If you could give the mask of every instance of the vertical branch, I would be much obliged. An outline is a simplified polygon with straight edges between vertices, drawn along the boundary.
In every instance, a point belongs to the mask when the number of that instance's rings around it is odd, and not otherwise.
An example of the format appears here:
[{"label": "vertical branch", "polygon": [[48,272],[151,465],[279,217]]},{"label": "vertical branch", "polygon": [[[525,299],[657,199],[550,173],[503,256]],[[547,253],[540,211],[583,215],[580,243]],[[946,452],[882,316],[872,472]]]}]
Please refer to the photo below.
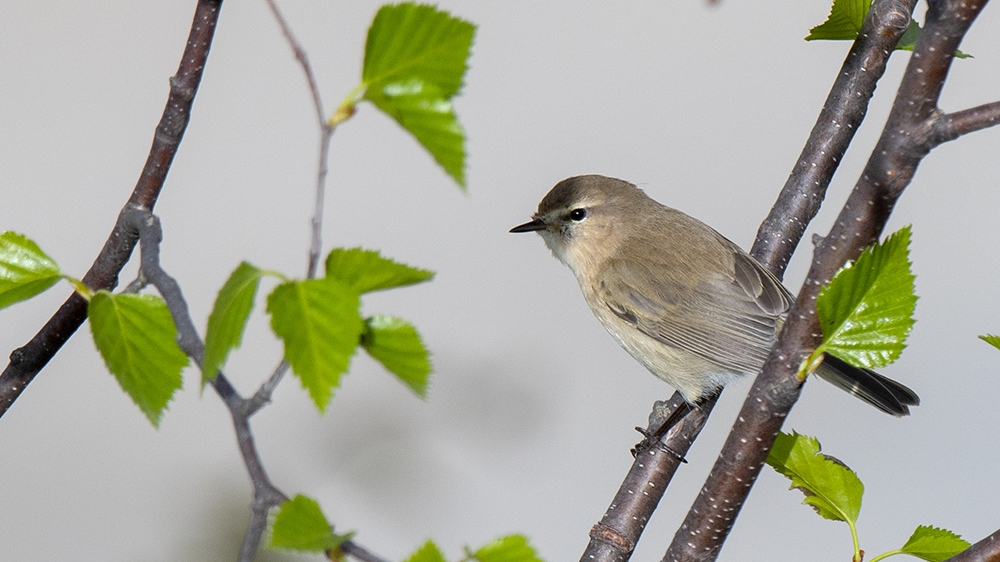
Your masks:
[{"label": "vertical branch", "polygon": [[798,397],[802,382],[796,377],[800,361],[820,343],[821,332],[815,312],[815,299],[820,289],[844,263],[857,257],[881,232],[896,201],[911,180],[920,161],[939,141],[934,133],[941,114],[937,102],[955,51],[986,0],[957,2],[931,1],[925,26],[912,55],[881,137],[861,176],[830,233],[816,249],[811,269],[772,354],[753,386],[722,451],[706,482],[665,555],[663,560],[713,560],[718,554],[762,466],[786,415]]},{"label": "vertical branch", "polygon": [[[148,158],[128,203],[151,211],[158,197],[187,125],[195,96],[202,77],[217,23],[222,0],[199,0],[189,34],[188,40],[176,74],[170,79],[170,94],[160,121],[156,129]],[[27,344],[11,353],[9,363],[0,376],[0,418],[6,412],[27,386],[85,320],[87,313],[87,302],[74,292]],[[93,264],[81,280],[92,290],[111,289],[117,285],[119,273],[129,259],[137,241],[137,233],[124,228],[120,216],[113,230]]]},{"label": "vertical branch", "polygon": [[315,196],[314,212],[311,222],[311,238],[307,270],[307,278],[315,278],[322,249],[322,224],[325,194],[325,187],[328,170],[329,147],[335,126],[330,124],[325,116],[322,101],[314,75],[306,53],[294,36],[290,28],[277,7],[275,0],[265,0],[278,23],[283,35],[291,48],[305,75],[313,102],[320,131],[320,145]]}]

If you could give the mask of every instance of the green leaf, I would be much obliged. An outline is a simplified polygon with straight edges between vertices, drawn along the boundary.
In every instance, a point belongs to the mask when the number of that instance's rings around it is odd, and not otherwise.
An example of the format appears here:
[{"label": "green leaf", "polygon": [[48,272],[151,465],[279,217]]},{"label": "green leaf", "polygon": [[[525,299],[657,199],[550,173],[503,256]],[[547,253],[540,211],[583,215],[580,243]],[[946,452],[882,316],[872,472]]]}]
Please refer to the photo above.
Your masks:
[{"label": "green leaf", "polygon": [[930,526],[918,526],[914,532],[900,551],[931,562],[940,562],[956,555],[968,548],[971,544],[964,540],[958,535],[950,531]]},{"label": "green leaf", "polygon": [[248,317],[252,309],[261,278],[265,272],[246,262],[242,262],[232,273],[218,294],[208,321],[205,342],[205,349],[202,364],[202,385],[216,378],[218,371],[224,366],[230,352],[240,345]]},{"label": "green leaf", "polygon": [[526,537],[519,535],[501,537],[484,546],[475,552],[474,558],[481,562],[542,562],[530,545]]},{"label": "green leaf", "polygon": [[399,124],[412,133],[461,187],[465,188],[465,163],[464,134],[455,116],[450,100],[461,88],[466,70],[469,51],[475,32],[475,26],[430,6],[403,3],[383,6],[376,15],[368,34],[362,78],[363,97],[394,118]]},{"label": "green leaf", "polygon": [[359,248],[347,249],[339,248],[331,251],[326,260],[326,276],[348,284],[360,293],[364,293],[423,282],[433,278],[434,272],[400,264],[382,256],[376,251],[370,251]]},{"label": "green leaf", "polygon": [[7,231],[0,235],[0,309],[35,296],[55,284],[62,277],[58,265],[31,240],[24,236],[13,232]]},{"label": "green leaf", "polygon": [[792,480],[791,488],[797,488],[806,495],[804,503],[813,507],[818,514],[827,519],[844,521],[853,526],[859,514],[864,487],[854,472],[839,462],[821,454],[818,440],[795,433],[791,435],[780,432],[766,462],[778,472]]},{"label": "green leaf", "polygon": [[994,335],[981,335],[977,337],[982,340],[999,349],[1000,349],[1000,336]]},{"label": "green leaf", "polygon": [[389,85],[378,91],[369,89],[364,97],[390,116],[415,137],[445,170],[462,188],[467,187],[464,172],[465,163],[464,133],[455,116],[451,102],[436,95],[432,86],[426,85],[419,89],[413,89],[417,82],[407,84]]},{"label": "green leaf", "polygon": [[921,31],[921,28],[919,24],[911,19],[907,28],[897,44],[896,50],[903,50],[912,51],[915,45]]},{"label": "green leaf", "polygon": [[376,87],[396,83],[405,83],[414,80],[433,85],[441,97],[450,98],[459,92],[466,69],[469,51],[475,32],[475,26],[431,6],[403,3],[395,5],[385,5],[377,13],[369,30],[367,37],[362,78],[367,85]]},{"label": "green leaf", "polygon": [[858,367],[869,368],[880,367],[895,361],[901,352],[914,322],[913,315],[917,298],[914,294],[914,277],[911,271],[908,250],[910,235],[910,227],[904,227],[892,235],[881,245],[877,244],[864,251],[854,264],[844,267],[820,293],[817,300],[817,312],[825,339],[816,352],[827,351]]},{"label": "green leaf", "polygon": [[151,295],[121,294],[115,295],[103,290],[97,292],[90,301],[88,312],[93,337],[97,348],[122,388],[140,408],[154,426],[158,427],[162,414],[175,391],[182,387],[181,371],[188,363],[188,358],[178,347],[175,340],[177,331],[166,305],[161,298]]},{"label": "green leaf", "polygon": [[[872,3],[872,0],[834,0],[830,14],[825,22],[811,29],[805,40],[855,40],[860,32],[864,19]],[[896,45],[895,50],[912,51],[921,30],[920,25],[911,19],[908,27]],[[972,56],[957,50],[954,54],[955,58],[972,58]]]},{"label": "green leaf", "polygon": [[336,535],[315,500],[302,495],[298,495],[282,504],[274,520],[269,548],[278,548],[309,552],[320,552],[337,548],[341,543],[350,538],[353,534]]},{"label": "green leaf", "polygon": [[830,14],[825,22],[811,29],[809,35],[805,38],[807,41],[816,40],[854,40],[860,31],[864,19],[870,7],[872,0],[834,0]]},{"label": "green leaf", "polygon": [[364,330],[364,323],[359,313],[359,294],[355,289],[335,279],[325,278],[287,282],[280,285],[268,296],[268,310],[271,314],[271,324],[274,331],[284,342],[285,356],[320,410],[324,411],[339,383],[340,375],[346,371],[350,360]]},{"label": "green leaf", "polygon": [[404,561],[407,562],[446,562],[443,554],[434,542],[429,539],[424,545]]},{"label": "green leaf", "polygon": [[404,320],[390,316],[378,315],[366,319],[366,330],[360,341],[367,351],[420,397],[426,397],[429,376],[431,369],[428,352],[414,327]]}]

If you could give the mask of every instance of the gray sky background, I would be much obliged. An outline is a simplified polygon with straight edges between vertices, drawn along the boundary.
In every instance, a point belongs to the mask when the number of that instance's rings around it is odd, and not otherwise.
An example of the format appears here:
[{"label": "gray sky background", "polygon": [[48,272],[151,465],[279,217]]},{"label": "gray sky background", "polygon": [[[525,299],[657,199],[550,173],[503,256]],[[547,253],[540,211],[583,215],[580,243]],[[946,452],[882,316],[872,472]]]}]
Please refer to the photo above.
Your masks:
[{"label": "gray sky background", "polygon": [[[270,406],[253,419],[258,446],[272,478],[283,491],[316,497],[339,530],[358,530],[357,540],[389,559],[402,559],[431,536],[453,557],[502,533],[524,532],[548,561],[577,559],[630,464],[629,451],[653,401],[673,393],[624,353],[591,316],[569,271],[552,258],[538,236],[510,235],[554,183],[573,174],[600,173],[635,181],[655,199],[697,216],[746,248],[785,180],[850,45],[845,42],[805,43],[802,38],[829,13],[825,2],[693,2],[479,2],[451,0],[441,6],[479,25],[465,91],[455,105],[469,138],[469,194],[463,195],[409,135],[368,105],[334,135],[324,234],[326,247],[362,245],[439,273],[430,284],[365,297],[365,313],[389,313],[414,321],[434,353],[436,371],[428,401],[419,401],[367,356],[357,356],[327,414],[319,417],[296,378],[285,379]],[[913,224],[912,254],[920,299],[909,349],[885,373],[916,389],[924,403],[906,420],[886,416],[822,382],[809,382],[784,428],[818,436],[826,451],[856,469],[867,488],[858,529],[868,557],[900,546],[918,524],[944,526],[974,542],[1000,527],[1000,489],[996,484],[1000,352],[975,339],[977,334],[1000,331],[996,225],[999,130],[987,130],[938,148],[926,159],[893,215],[890,229]],[[185,383],[156,432],[107,373],[86,328],[73,337],[0,422],[0,546],[5,560],[233,560],[248,514],[250,490],[225,409],[213,392],[200,396],[197,371],[185,370]],[[194,2],[105,0],[98,3],[7,2],[0,9],[0,229],[26,233],[73,275],[81,276],[99,251],[142,166],[190,25]],[[191,123],[156,210],[165,228],[162,265],[180,281],[197,324],[203,328],[217,289],[241,259],[294,276],[304,273],[318,136],[303,77],[263,1],[226,3]],[[722,553],[722,560],[846,560],[851,548],[847,527],[813,515],[783,478],[766,469]],[[358,81],[365,34],[379,2],[285,1],[280,4],[314,65],[329,112]],[[659,559],[717,455],[749,385],[749,380],[728,389],[644,534],[634,560]],[[1000,11],[986,9],[962,48],[977,58],[956,62],[942,99],[946,111],[1000,99]],[[909,54],[897,52],[810,233],[826,233],[878,136]],[[245,394],[266,377],[281,355],[258,301],[242,350],[230,358],[227,373]],[[35,300],[0,311],[0,348],[5,354],[27,341],[70,292],[64,284]],[[804,243],[785,277],[797,292],[811,253]],[[268,552],[260,560],[287,559]]]}]

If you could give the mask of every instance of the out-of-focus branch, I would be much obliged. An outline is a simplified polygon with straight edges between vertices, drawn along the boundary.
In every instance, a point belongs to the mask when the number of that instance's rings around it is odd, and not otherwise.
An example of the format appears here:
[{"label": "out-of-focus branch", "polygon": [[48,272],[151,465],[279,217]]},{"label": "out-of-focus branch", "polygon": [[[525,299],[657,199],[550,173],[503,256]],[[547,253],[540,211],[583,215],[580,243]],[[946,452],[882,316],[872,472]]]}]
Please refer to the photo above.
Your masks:
[{"label": "out-of-focus branch", "polygon": [[306,77],[316,113],[318,125],[320,130],[320,145],[314,209],[310,250],[307,271],[307,278],[315,277],[322,249],[322,240],[321,233],[326,179],[328,174],[328,159],[329,147],[335,126],[330,124],[325,115],[321,98],[314,75],[306,53],[294,36],[290,28],[277,7],[275,0],[265,0],[278,23],[283,35],[291,48],[296,59],[300,64]]},{"label": "out-of-focus branch", "polygon": [[[320,138],[315,189],[314,211],[311,223],[311,237],[306,277],[311,279],[316,276],[322,250],[322,224],[325,196],[325,190],[329,167],[329,148],[336,125],[327,119],[313,70],[305,50],[297,40],[280,11],[275,0],[265,0],[276,20],[283,35],[291,48],[305,75],[316,114]],[[247,416],[251,415],[268,402],[273,391],[289,368],[288,361],[282,361],[271,375],[250,399],[246,400]],[[364,562],[387,562],[350,539],[339,544],[339,552]],[[255,500],[255,514],[258,505]],[[266,509],[262,512],[266,515]]]},{"label": "out-of-focus branch", "polygon": [[921,159],[942,140],[934,134],[941,115],[937,103],[956,49],[986,0],[944,2],[931,0],[926,23],[915,47],[882,135],[862,175],[828,236],[817,246],[811,269],[772,354],[753,386],[716,463],[663,560],[715,560],[762,466],[786,415],[798,397],[801,387],[797,372],[801,360],[820,343],[821,332],[815,312],[815,298],[819,291],[843,264],[856,258],[881,232],[896,201],[910,181]]},{"label": "out-of-focus branch", "polygon": [[[270,481],[256,448],[249,421],[251,416],[260,408],[254,407],[253,399],[244,399],[233,387],[221,371],[211,383],[230,411],[236,434],[238,445],[254,489],[253,504],[239,559],[244,562],[251,562],[255,557],[263,534],[266,529],[268,512],[288,500],[287,496]],[[162,269],[159,259],[162,230],[158,218],[147,210],[129,205],[121,216],[126,229],[137,233],[141,246],[141,278],[158,290],[166,303],[178,331],[178,346],[200,366],[203,358],[204,345],[190,317],[189,311],[181,290],[176,281]],[[352,542],[349,547],[363,560],[381,562],[376,556]]]},{"label": "out-of-focus branch", "polygon": [[[877,83],[884,73],[889,56],[909,22],[909,15],[915,1],[877,1],[870,11],[861,33],[852,46],[802,152],[771,212],[760,228],[751,254],[780,277],[806,228],[819,209],[831,179],[866,112]],[[683,422],[671,430],[662,440],[666,450],[652,449],[636,460],[602,520],[591,530],[591,539],[581,560],[627,560],[679,464],[677,456],[669,451],[685,454],[702,429],[715,402],[711,400],[685,416]],[[647,433],[655,430],[665,417],[658,412],[669,412],[673,409],[661,407],[659,401],[651,414]],[[676,407],[683,399],[676,393],[668,403]]]},{"label": "out-of-focus branch", "polygon": [[[256,449],[248,418],[254,413],[248,407],[248,401],[240,396],[220,371],[211,383],[230,411],[236,433],[238,445],[254,489],[254,497],[250,519],[243,543],[239,560],[249,562],[254,559],[262,536],[267,526],[267,514],[270,509],[280,505],[288,499],[268,478]],[[130,204],[122,214],[123,221],[133,230],[138,232],[141,248],[141,277],[158,290],[166,303],[178,331],[178,346],[200,366],[203,358],[204,345],[191,319],[186,301],[177,282],[162,269],[159,259],[162,231],[158,218],[149,211]]]},{"label": "out-of-focus branch", "polygon": [[[320,135],[320,144],[318,158],[318,166],[315,189],[314,210],[311,222],[311,232],[306,277],[311,279],[316,276],[322,250],[322,224],[325,201],[325,188],[328,171],[329,148],[335,127],[327,121],[319,89],[306,52],[295,37],[274,0],[265,0],[276,20],[283,35],[291,48],[305,75],[316,114]],[[283,360],[276,368],[269,379],[262,384],[251,398],[249,406],[254,412],[268,402],[273,392],[289,369],[289,363]]]},{"label": "out-of-focus branch", "polygon": [[[170,80],[170,92],[165,109],[155,132],[151,149],[145,165],[123,213],[130,205],[152,210],[160,192],[189,120],[192,105],[203,74],[223,0],[199,0],[185,49],[176,74]],[[26,345],[11,352],[9,363],[0,376],[0,417],[6,412],[27,386],[83,322],[87,314],[87,302],[74,292]],[[120,217],[95,261],[81,281],[92,290],[111,289],[117,285],[119,273],[129,259],[137,241],[135,232],[124,228]]]}]

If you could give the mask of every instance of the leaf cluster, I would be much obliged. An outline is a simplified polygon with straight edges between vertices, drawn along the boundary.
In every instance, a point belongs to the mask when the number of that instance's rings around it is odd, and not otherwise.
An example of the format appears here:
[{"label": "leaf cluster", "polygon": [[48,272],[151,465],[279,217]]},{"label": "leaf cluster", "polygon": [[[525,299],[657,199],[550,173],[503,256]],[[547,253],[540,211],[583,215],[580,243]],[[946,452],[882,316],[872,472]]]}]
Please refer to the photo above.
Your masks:
[{"label": "leaf cluster", "polygon": [[62,274],[56,262],[25,236],[7,231],[0,236],[0,308],[28,299],[50,287],[60,279],[67,279],[88,302],[88,316],[94,341],[108,368],[124,391],[129,395],[154,426],[158,427],[162,414],[173,395],[181,386],[181,371],[188,363],[188,358],[178,347],[175,341],[177,330],[164,301],[154,295],[114,294],[107,291],[91,292],[81,281]]},{"label": "leaf cluster", "polygon": [[[856,524],[860,511],[864,486],[856,474],[842,462],[820,452],[820,445],[817,439],[793,432],[793,434],[779,433],[766,462],[778,472],[791,480],[791,488],[800,490],[805,496],[803,503],[809,505],[823,518],[846,522],[850,528],[854,544],[854,560],[861,560]],[[940,562],[961,552],[971,545],[950,531],[930,526],[917,526],[911,536],[901,548],[872,558],[873,562],[894,554],[908,554],[932,562]]]},{"label": "leaf cluster", "polygon": [[433,272],[404,265],[382,256],[377,252],[356,248],[332,250],[327,257],[324,278],[293,280],[244,262],[235,269],[220,291],[208,321],[203,368],[203,382],[209,382],[224,365],[231,350],[239,346],[262,278],[271,274],[283,280],[267,297],[267,310],[271,317],[271,327],[284,344],[284,355],[321,412],[328,405],[357,347],[362,346],[419,396],[425,396],[431,367],[428,353],[414,327],[403,319],[382,315],[365,318],[361,315],[361,296],[366,293],[423,282],[433,278]]},{"label": "leaf cluster", "polygon": [[[321,552],[334,550],[346,540],[350,540],[354,533],[340,535],[336,534],[315,500],[302,495],[297,496],[281,505],[273,523],[270,547],[307,552]],[[543,562],[538,556],[526,537],[519,535],[508,535],[496,539],[476,549],[466,548],[461,562]],[[448,562],[442,551],[433,541],[429,540],[409,556],[405,562]]]},{"label": "leaf cluster", "polygon": [[[325,278],[296,280],[243,262],[231,274],[219,292],[209,318],[202,367],[203,383],[211,381],[224,366],[231,351],[240,345],[262,277],[271,276],[283,280],[267,297],[272,329],[284,343],[286,358],[321,412],[327,407],[358,346],[362,347],[420,397],[426,396],[431,368],[429,353],[414,326],[405,320],[388,315],[361,316],[362,294],[423,282],[433,278],[433,272],[401,264],[382,256],[377,252],[357,248],[332,250],[327,258]],[[92,292],[79,281],[62,274],[56,262],[25,236],[7,231],[0,236],[0,308],[30,298],[65,277],[89,301],[88,312],[93,339],[110,372],[154,426],[158,426],[169,401],[182,386],[181,371],[190,361],[176,344],[177,329],[163,298],[147,294]]]}]

